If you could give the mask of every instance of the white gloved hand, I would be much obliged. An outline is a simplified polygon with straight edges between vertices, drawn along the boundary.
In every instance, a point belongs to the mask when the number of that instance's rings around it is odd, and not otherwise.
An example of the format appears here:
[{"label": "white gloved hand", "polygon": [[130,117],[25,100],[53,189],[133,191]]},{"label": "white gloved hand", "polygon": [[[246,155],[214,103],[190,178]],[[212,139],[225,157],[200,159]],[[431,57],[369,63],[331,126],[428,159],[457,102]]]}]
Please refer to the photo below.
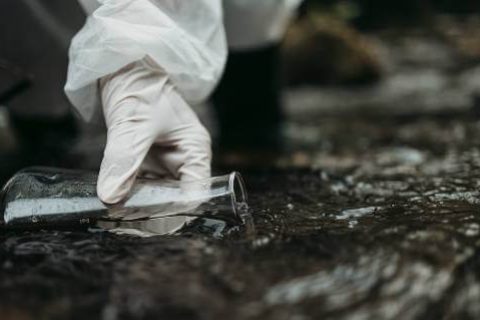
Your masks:
[{"label": "white gloved hand", "polygon": [[183,180],[192,180],[210,177],[211,147],[210,136],[190,107],[180,95],[168,78],[149,58],[130,64],[117,72],[101,79],[100,88],[105,119],[108,130],[106,146],[97,184],[97,193],[101,200],[109,204],[119,203],[127,196],[138,174],[144,172],[150,172],[171,178]]}]

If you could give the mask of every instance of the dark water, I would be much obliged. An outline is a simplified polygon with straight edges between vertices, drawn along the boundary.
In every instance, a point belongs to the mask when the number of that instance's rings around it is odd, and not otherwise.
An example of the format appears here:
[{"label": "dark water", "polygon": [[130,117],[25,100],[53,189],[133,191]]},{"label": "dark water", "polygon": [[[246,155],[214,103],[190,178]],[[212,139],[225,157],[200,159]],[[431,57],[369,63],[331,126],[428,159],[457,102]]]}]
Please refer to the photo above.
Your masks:
[{"label": "dark water", "polygon": [[[244,170],[256,232],[248,234],[244,228],[217,220],[198,220],[177,235],[145,238],[99,232],[69,231],[1,232],[0,237],[0,319],[226,319],[459,319],[476,319],[480,317],[480,179],[480,152],[476,140],[480,135],[480,127],[475,119],[461,114],[447,119],[420,116],[414,119],[356,117],[326,118],[320,121],[319,132],[330,146],[311,145],[305,153],[284,159],[287,168]],[[300,157],[307,167],[295,168]],[[339,123],[350,129],[338,130]]]},{"label": "dark water", "polygon": [[256,233],[228,220],[199,219],[174,236],[140,237],[90,230],[0,231],[0,320],[61,319],[228,319],[232,320],[389,319],[480,319],[480,123],[479,119],[480,67],[478,45],[478,18],[459,17],[458,22],[472,24],[471,32],[441,16],[431,31],[412,30],[396,39],[395,33],[372,36],[378,44],[379,62],[385,68],[383,78],[378,84],[363,88],[316,88],[309,92],[296,91],[287,95],[287,135],[292,146],[287,155],[265,169],[250,169],[239,166],[217,168],[219,174],[238,169],[244,174],[250,198],[249,202]]}]

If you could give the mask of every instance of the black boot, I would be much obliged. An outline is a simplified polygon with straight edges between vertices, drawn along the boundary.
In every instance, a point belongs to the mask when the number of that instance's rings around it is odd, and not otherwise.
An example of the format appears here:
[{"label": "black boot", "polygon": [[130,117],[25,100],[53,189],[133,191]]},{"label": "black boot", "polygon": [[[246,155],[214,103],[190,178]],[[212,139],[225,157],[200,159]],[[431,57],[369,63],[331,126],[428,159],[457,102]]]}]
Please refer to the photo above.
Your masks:
[{"label": "black boot", "polygon": [[282,145],[282,132],[283,114],[281,104],[280,48],[279,44],[256,50],[230,53],[224,75],[212,98],[213,105],[218,119],[220,133],[219,146],[220,151],[242,151],[249,150],[278,151]]}]

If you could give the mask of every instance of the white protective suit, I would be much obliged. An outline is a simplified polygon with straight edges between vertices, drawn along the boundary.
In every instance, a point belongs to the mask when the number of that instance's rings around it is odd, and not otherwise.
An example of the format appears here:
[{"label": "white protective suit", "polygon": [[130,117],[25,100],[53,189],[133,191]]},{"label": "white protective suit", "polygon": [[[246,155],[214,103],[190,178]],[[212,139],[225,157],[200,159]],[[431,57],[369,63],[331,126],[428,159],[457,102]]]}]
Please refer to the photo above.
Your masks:
[{"label": "white protective suit", "polygon": [[291,16],[302,0],[79,0],[89,15],[85,25],[72,41],[67,83],[65,89],[67,96],[83,117],[89,121],[97,107],[102,105],[108,130],[107,145],[99,176],[98,191],[100,198],[107,203],[115,203],[123,199],[130,189],[139,170],[145,169],[179,179],[197,179],[209,176],[211,154],[208,134],[190,109],[189,104],[201,102],[212,92],[222,73],[227,57],[227,37],[230,48],[244,50],[263,46],[280,40]]}]

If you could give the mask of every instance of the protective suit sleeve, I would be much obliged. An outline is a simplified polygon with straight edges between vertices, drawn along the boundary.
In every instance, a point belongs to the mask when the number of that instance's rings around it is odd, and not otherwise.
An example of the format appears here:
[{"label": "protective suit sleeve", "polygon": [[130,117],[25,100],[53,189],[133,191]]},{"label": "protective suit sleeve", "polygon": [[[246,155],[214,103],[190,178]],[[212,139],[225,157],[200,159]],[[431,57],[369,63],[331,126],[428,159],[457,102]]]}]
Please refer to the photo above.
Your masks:
[{"label": "protective suit sleeve", "polygon": [[87,120],[91,118],[95,109],[100,103],[97,80],[115,72],[129,64],[147,57],[153,60],[161,72],[165,73],[183,98],[189,103],[195,103],[204,100],[214,88],[223,70],[227,53],[223,22],[222,5],[221,0],[191,0],[187,1],[169,0],[97,0],[100,5],[88,18],[85,25],[72,41],[69,54],[70,61],[65,91],[71,102]]},{"label": "protective suit sleeve", "polygon": [[87,14],[88,15],[92,14],[100,5],[98,1],[96,0],[78,0],[79,3]]},{"label": "protective suit sleeve", "polygon": [[229,47],[234,50],[248,50],[266,46],[280,41],[284,34],[290,20],[303,0],[224,0],[225,29],[227,33],[228,43]]}]

